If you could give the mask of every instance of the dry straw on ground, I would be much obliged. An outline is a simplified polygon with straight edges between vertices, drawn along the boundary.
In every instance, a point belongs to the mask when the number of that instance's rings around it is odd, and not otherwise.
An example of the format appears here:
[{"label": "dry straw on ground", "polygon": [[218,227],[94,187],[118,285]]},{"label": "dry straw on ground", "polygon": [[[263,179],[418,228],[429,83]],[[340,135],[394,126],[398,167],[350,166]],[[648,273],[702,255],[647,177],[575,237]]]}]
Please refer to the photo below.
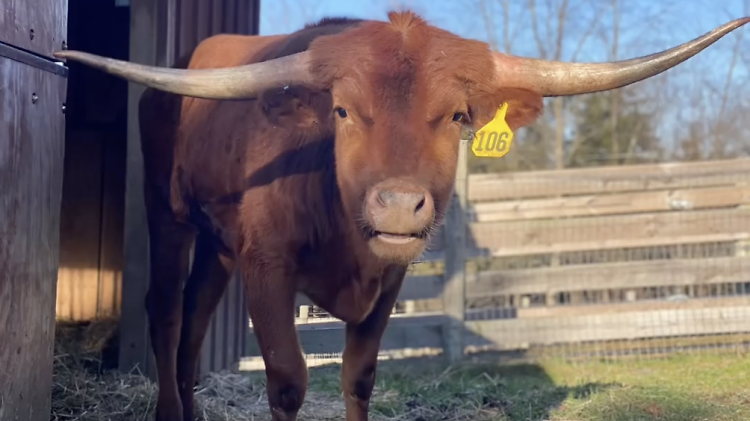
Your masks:
[{"label": "dry straw on ground", "polygon": [[[157,393],[156,384],[137,372],[122,373],[115,369],[117,344],[117,321],[103,321],[89,324],[72,324],[58,323],[56,337],[51,421],[153,421]],[[461,376],[461,370],[443,367],[434,373],[416,371],[415,363],[382,369],[374,394],[369,418],[374,421],[422,421],[433,420],[480,421],[506,419],[504,398],[500,393],[500,379],[482,372]],[[259,373],[222,372],[210,374],[196,388],[196,421],[238,421],[270,419],[263,375]],[[340,391],[340,370],[334,366],[327,369],[317,368],[310,373],[311,386],[299,415],[299,420],[344,420],[344,401]]]},{"label": "dry straw on ground", "polygon": [[[108,367],[108,362],[104,360],[115,336],[116,322],[107,321],[83,325],[57,324],[51,420],[108,421],[131,421],[152,420],[156,397],[156,385],[139,373],[120,373]],[[208,376],[196,390],[197,418],[202,421],[237,421],[268,419],[268,408],[263,381],[240,373],[216,373]],[[306,399],[300,419],[317,420],[343,419],[343,401],[332,396],[322,395],[311,392]]]}]

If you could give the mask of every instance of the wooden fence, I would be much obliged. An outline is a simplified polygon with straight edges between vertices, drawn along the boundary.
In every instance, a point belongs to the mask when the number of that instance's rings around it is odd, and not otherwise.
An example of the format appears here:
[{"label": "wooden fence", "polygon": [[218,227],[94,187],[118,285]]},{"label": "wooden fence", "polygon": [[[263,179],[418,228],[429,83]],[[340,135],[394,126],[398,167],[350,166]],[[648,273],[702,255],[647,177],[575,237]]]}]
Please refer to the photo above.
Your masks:
[{"label": "wooden fence", "polygon": [[[750,158],[726,160],[473,175],[457,178],[456,199],[449,221],[423,262],[413,265],[382,343],[382,357],[388,358],[445,353],[453,360],[468,352],[489,350],[533,352],[564,347],[567,355],[646,352],[673,347],[743,345],[750,340],[750,252]],[[238,280],[234,278],[214,317],[204,344],[201,367],[204,373],[234,366],[251,370],[264,367],[245,312],[245,303]],[[344,325],[299,296],[297,321],[300,338],[310,366],[339,361],[344,341]],[[128,341],[133,363],[142,364],[151,352],[143,328],[136,329],[141,341]],[[133,317],[145,320],[141,294],[133,297],[132,317],[124,313],[122,326],[133,327]]]},{"label": "wooden fence", "polygon": [[[451,348],[466,352],[486,350],[526,350],[553,345],[568,345],[583,351],[592,345],[598,350],[641,352],[644,347],[669,344],[701,346],[744,343],[750,336],[750,260],[746,242],[750,236],[750,158],[719,161],[673,163],[468,176],[463,227],[466,243],[466,266],[445,272],[443,261],[458,255],[450,224],[426,261],[413,266],[382,342],[383,358],[440,353]],[[344,342],[344,326],[300,297],[298,327],[301,343],[311,365],[339,361]],[[250,335],[240,368],[253,370],[263,367],[254,337]],[[446,329],[462,326],[461,334],[446,335]],[[451,294],[446,293],[447,278],[460,284],[450,286]]]}]

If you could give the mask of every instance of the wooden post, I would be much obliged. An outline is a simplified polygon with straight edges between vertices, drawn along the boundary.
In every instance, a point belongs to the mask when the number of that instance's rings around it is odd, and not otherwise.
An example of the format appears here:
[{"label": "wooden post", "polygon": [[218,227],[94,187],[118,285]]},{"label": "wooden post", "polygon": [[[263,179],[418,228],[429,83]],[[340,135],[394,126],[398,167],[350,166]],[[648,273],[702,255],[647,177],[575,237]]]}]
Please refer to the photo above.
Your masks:
[{"label": "wooden post", "polygon": [[[128,116],[127,167],[125,211],[124,257],[119,369],[127,372],[137,367],[151,378],[155,378],[155,374],[145,307],[145,300],[150,275],[149,258],[148,229],[143,192],[143,165],[138,118],[138,103],[145,88],[131,82],[128,93]],[[179,54],[185,54],[204,38],[217,33],[257,33],[259,0],[215,0],[214,7],[224,8],[228,18],[214,26],[207,33],[209,15],[200,15],[196,26],[191,3],[180,0],[131,0],[130,62],[169,67],[173,65]],[[232,364],[229,360],[242,353],[248,329],[245,308],[240,279],[234,276],[227,290],[233,292],[224,296],[212,320],[204,342],[214,341],[203,348],[211,350],[210,355],[202,355],[200,370],[224,368]]]},{"label": "wooden post", "polygon": [[414,300],[406,300],[404,303],[404,313],[407,314],[412,314],[416,313],[416,301]]},{"label": "wooden post", "polygon": [[[0,421],[48,421],[50,412],[55,327],[56,283],[59,260],[59,237],[64,151],[65,118],[63,108],[66,99],[67,69],[57,65],[47,57],[43,58],[6,44],[0,44],[0,137]],[[50,28],[37,27],[39,33],[52,28],[57,16],[51,13],[47,17]],[[1,3],[13,15],[13,3]],[[25,23],[14,28],[27,30]]]},{"label": "wooden post", "polygon": [[[199,365],[199,377],[203,377],[207,373],[224,369],[234,369],[247,350],[247,338],[250,332],[246,301],[241,276],[237,270],[228,284],[227,289],[212,318],[203,343],[201,359]],[[205,14],[197,17],[198,25],[192,33],[186,33],[184,24],[181,31],[183,37],[187,37],[180,44],[181,53],[184,54],[208,36],[219,33],[232,33],[254,35],[259,33],[259,0],[215,0],[213,7],[223,6],[227,19],[220,25],[212,27]],[[184,15],[186,7],[181,8],[181,20],[196,21]]]},{"label": "wooden post", "polygon": [[[136,369],[154,379],[155,369],[148,331],[147,315],[145,309],[145,298],[148,288],[150,275],[149,256],[149,238],[143,190],[144,177],[138,115],[138,102],[145,88],[139,84],[129,83],[128,90],[128,125],[124,225],[124,256],[122,282],[122,305],[120,327],[120,339],[119,370],[126,372]],[[165,41],[159,28],[164,26],[164,17],[159,14],[158,2],[147,0],[131,0],[130,61],[141,64],[154,65],[169,65],[163,46]]]},{"label": "wooden post", "polygon": [[457,169],[454,192],[445,227],[445,268],[444,272],[445,286],[443,293],[443,303],[446,322],[443,328],[444,350],[446,356],[450,362],[458,362],[464,355],[464,332],[466,284],[466,231],[465,214],[467,199],[467,175],[468,171],[467,158],[468,143],[462,140],[459,150]]},{"label": "wooden post", "polygon": [[302,322],[307,323],[309,318],[309,316],[310,306],[306,305],[303,305],[299,307],[299,318]]}]

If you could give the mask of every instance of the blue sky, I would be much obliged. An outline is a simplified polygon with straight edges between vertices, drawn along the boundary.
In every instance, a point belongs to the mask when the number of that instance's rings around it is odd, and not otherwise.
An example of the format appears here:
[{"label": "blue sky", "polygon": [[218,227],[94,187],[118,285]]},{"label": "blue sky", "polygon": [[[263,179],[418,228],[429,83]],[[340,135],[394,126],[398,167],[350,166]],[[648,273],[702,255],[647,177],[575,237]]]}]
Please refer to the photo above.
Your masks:
[{"label": "blue sky", "polygon": [[[491,37],[480,15],[480,5],[484,3],[492,15],[497,17],[495,35],[501,34],[499,0],[266,0],[261,3],[261,34],[266,35],[290,32],[325,16],[346,16],[385,20],[387,11],[394,7],[409,7],[434,24],[462,36],[487,41]],[[621,26],[620,59],[635,57],[671,47],[701,35],[724,23],[750,13],[750,0],[619,0],[619,7],[622,13]],[[599,34],[611,32],[611,13],[607,11],[609,0],[570,0],[569,24],[564,38],[563,59],[570,60],[582,37],[593,20],[597,21],[598,27],[580,48],[577,61],[607,61],[607,47]],[[738,31],[750,31],[743,28],[717,42],[697,57],[679,67],[699,68],[715,77],[717,82],[724,81]],[[510,25],[513,38],[513,53],[539,57],[529,23],[526,1],[512,0],[511,16],[521,16]],[[743,86],[748,79],[748,67],[750,60],[750,33],[743,40],[743,56],[733,75],[733,81]],[[544,20],[544,4],[558,4],[561,0],[537,0],[540,8],[540,20]],[[598,15],[593,11],[598,7],[604,12]]]},{"label": "blue sky", "polygon": [[[434,24],[462,36],[486,40],[487,32],[478,13],[481,4],[500,15],[498,1],[491,0],[375,0],[266,0],[261,2],[261,34],[267,35],[290,32],[301,27],[306,23],[328,16],[345,16],[385,20],[387,11],[394,7],[399,8],[406,6],[417,12]],[[619,0],[619,6],[623,14],[623,26],[627,25],[628,15],[637,20],[645,15],[656,21],[654,27],[659,29],[659,34],[650,34],[643,28],[630,36],[641,38],[655,38],[663,45],[678,43],[700,35],[723,23],[743,16],[743,9],[749,0]],[[571,16],[591,17],[584,9],[594,9],[590,4],[601,6],[608,4],[607,0],[592,0],[588,2],[570,1]],[[521,49],[530,48],[530,27],[518,39]],[[612,27],[606,14],[600,21],[603,28]],[[513,1],[515,9],[527,7],[523,1]],[[550,2],[539,0],[540,9]],[[657,26],[660,21],[664,25]]]},{"label": "blue sky", "polygon": [[[288,33],[326,16],[342,16],[386,20],[388,10],[408,7],[435,25],[464,37],[490,42],[494,40],[503,47],[502,13],[499,0],[266,0],[261,2],[261,35]],[[731,20],[750,15],[750,0],[618,0],[621,15],[618,59],[625,59],[653,53],[695,38]],[[732,56],[740,31],[744,31],[740,46],[741,53],[730,80],[730,91],[734,94],[729,105],[740,104],[750,107],[750,28],[742,28],[725,37],[685,63],[642,84],[644,88],[668,82],[676,86],[671,110],[662,116],[662,130],[675,130],[677,116],[703,111],[717,118]],[[562,59],[568,61],[576,57],[577,61],[607,61],[611,52],[612,17],[611,0],[569,0],[568,18],[565,25]],[[533,35],[528,4],[526,0],[511,0],[509,31],[512,39],[512,54],[540,57],[540,51]],[[556,26],[549,9],[563,0],[537,0],[540,32],[546,50],[554,49]],[[483,7],[494,20],[490,30],[481,12]],[[694,94],[699,91],[705,92],[701,104],[696,104]]]}]

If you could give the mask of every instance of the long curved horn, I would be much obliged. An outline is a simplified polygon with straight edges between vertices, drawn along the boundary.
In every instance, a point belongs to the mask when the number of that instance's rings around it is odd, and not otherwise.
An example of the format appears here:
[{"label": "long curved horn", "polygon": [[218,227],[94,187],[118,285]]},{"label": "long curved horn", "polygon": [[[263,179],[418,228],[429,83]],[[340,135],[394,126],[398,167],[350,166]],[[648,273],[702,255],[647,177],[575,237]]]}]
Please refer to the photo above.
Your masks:
[{"label": "long curved horn", "polygon": [[616,89],[652,77],[669,69],[692,57],[730,32],[750,22],[750,16],[727,23],[702,36],[671,49],[650,55],[623,61],[604,63],[569,63],[519,57],[495,52],[495,66],[498,84],[505,87],[525,88],[548,97],[576,95]]},{"label": "long curved horn", "polygon": [[244,99],[253,98],[263,90],[294,84],[317,86],[310,71],[310,56],[308,51],[263,62],[228,68],[206,69],[177,69],[148,66],[99,56],[82,52],[68,50],[54,53],[56,57],[76,61],[142,85],[185,96],[210,99]]}]

